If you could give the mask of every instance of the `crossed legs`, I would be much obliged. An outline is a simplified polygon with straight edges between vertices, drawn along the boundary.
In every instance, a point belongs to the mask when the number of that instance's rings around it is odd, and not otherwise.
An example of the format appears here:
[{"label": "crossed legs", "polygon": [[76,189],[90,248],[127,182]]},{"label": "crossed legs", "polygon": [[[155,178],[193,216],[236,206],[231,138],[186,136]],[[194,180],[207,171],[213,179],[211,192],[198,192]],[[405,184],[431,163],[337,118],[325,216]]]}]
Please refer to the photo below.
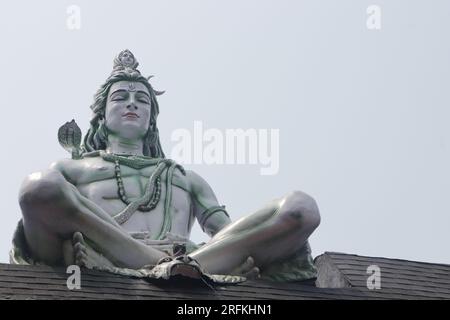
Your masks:
[{"label": "crossed legs", "polygon": [[227,226],[214,236],[206,245],[189,255],[198,261],[209,273],[224,274],[245,262],[248,257],[252,257],[256,267],[262,268],[276,261],[287,258],[302,248],[311,233],[316,229],[320,222],[320,217],[317,205],[313,198],[300,191],[295,191],[282,198],[273,201],[254,213],[246,216]]},{"label": "crossed legs", "polygon": [[[80,232],[93,243],[94,248],[117,266],[137,269],[147,265],[154,265],[166,254],[134,239],[103,210],[80,194],[75,186],[67,182],[60,172],[55,170],[50,170],[32,175],[22,184],[19,199],[23,217],[25,236],[30,249],[34,257],[50,265],[64,264],[64,243],[71,240],[74,233]],[[274,200],[261,209],[228,225],[218,233],[203,247],[190,254],[191,257],[198,261],[204,270],[210,273],[227,274],[241,265],[251,256],[257,267],[263,267],[275,261],[289,257],[304,245],[309,236],[320,223],[319,211],[314,200],[303,192],[295,191],[280,199]]]}]

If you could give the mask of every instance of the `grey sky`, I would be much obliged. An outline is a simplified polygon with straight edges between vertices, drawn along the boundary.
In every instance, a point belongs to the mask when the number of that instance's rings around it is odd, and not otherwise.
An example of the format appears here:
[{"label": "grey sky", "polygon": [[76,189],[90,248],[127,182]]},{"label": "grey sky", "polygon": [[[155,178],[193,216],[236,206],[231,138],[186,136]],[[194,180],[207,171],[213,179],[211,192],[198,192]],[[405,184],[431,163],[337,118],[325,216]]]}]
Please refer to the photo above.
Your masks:
[{"label": "grey sky", "polygon": [[[2,125],[0,131],[3,140],[1,196],[0,261],[6,263],[13,230],[20,217],[17,195],[20,183],[27,174],[45,168],[53,161],[69,155],[58,145],[56,133],[60,125],[74,117],[85,133],[88,126],[92,96],[111,71],[113,58],[120,50],[128,48],[134,52],[144,75],[156,75],[152,82],[156,89],[167,91],[159,99],[160,107],[159,128],[164,149],[170,154],[172,131],[179,128],[193,129],[194,120],[201,120],[206,128],[231,128],[280,129],[280,170],[277,176],[260,176],[258,166],[246,165],[222,166],[190,165],[212,185],[221,202],[227,206],[233,220],[292,190],[300,189],[316,197],[321,211],[322,223],[310,240],[314,256],[326,251],[332,251],[426,261],[450,263],[450,204],[447,197],[450,186],[450,132],[448,122],[450,118],[450,47],[448,39],[450,10],[450,1],[316,1],[247,1],[160,1],[10,1],[4,4],[0,13]],[[366,8],[373,3],[382,9],[382,30],[376,31],[366,29]],[[66,8],[72,3],[81,7],[81,30],[69,31],[66,26]],[[207,239],[196,226],[192,237],[196,242]]]}]

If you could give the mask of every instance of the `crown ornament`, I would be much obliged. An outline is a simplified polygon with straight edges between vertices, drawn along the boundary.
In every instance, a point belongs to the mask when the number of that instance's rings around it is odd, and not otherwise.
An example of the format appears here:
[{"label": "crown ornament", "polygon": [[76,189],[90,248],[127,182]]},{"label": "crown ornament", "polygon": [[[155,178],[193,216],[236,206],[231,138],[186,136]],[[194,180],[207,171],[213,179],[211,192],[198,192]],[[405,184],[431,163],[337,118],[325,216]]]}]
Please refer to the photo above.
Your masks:
[{"label": "crown ornament", "polygon": [[118,54],[114,60],[113,65],[113,72],[116,71],[124,70],[130,72],[136,71],[139,72],[137,68],[139,64],[136,59],[132,52],[127,49],[122,51]]},{"label": "crown ornament", "polygon": [[[111,73],[111,76],[119,72],[124,71],[130,74],[136,74],[141,75],[140,71],[136,68],[140,65],[139,64],[133,53],[129,49],[125,49],[118,54],[115,58],[113,62],[113,69]],[[153,91],[156,96],[163,94],[166,91],[158,91],[152,88]],[[147,81],[151,79],[153,76],[146,77]]]}]

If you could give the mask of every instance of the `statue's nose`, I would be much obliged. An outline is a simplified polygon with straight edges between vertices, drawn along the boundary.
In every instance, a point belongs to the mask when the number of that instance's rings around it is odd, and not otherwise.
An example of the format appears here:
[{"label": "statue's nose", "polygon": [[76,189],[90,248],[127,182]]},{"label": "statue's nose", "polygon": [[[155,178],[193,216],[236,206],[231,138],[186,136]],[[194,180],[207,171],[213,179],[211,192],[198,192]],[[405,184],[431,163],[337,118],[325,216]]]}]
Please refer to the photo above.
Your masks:
[{"label": "statue's nose", "polygon": [[137,105],[133,102],[131,102],[131,103],[127,105],[127,109],[132,109],[136,110],[138,109]]}]

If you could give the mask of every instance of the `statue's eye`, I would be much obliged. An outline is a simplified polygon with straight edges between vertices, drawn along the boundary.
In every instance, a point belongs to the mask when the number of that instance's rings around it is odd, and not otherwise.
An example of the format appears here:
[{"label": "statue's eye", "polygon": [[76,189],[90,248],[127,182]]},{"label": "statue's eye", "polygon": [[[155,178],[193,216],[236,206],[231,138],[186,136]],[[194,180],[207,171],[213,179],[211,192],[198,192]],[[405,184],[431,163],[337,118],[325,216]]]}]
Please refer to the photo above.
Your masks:
[{"label": "statue's eye", "polygon": [[140,98],[139,97],[138,101],[144,103],[149,104],[150,103],[148,99],[144,97]]},{"label": "statue's eye", "polygon": [[121,95],[117,95],[113,96],[111,100],[114,101],[121,101],[125,99],[125,96]]}]

